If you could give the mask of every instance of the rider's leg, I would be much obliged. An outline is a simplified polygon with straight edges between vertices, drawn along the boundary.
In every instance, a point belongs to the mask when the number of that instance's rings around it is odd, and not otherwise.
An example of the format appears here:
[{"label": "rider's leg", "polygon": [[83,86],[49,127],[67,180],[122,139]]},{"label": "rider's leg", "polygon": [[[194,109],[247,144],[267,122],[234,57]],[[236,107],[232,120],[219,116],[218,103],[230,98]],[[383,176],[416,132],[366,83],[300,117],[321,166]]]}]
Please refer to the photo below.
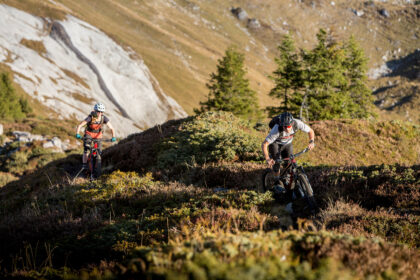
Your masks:
[{"label": "rider's leg", "polygon": [[[270,157],[275,160],[278,160],[280,157],[280,150],[281,146],[277,143],[275,142],[269,145],[269,149]],[[275,185],[279,185],[280,183],[280,164],[276,162],[273,167],[274,174],[276,181],[275,180]]]},{"label": "rider's leg", "polygon": [[91,139],[88,135],[85,135],[84,138],[84,143],[83,141],[84,148],[84,152],[82,158],[82,167],[84,168],[88,167],[86,166],[89,153],[90,153],[92,140]]},{"label": "rider's leg", "polygon": [[[282,158],[289,158],[293,153],[293,148],[292,143],[290,143],[283,146],[282,146],[281,150],[281,154]],[[289,201],[292,201],[293,199],[293,190],[286,188],[286,195]],[[284,182],[286,186],[288,186],[290,181],[290,174],[288,173],[284,175]],[[288,163],[286,162],[284,162],[283,168],[286,168]]]}]

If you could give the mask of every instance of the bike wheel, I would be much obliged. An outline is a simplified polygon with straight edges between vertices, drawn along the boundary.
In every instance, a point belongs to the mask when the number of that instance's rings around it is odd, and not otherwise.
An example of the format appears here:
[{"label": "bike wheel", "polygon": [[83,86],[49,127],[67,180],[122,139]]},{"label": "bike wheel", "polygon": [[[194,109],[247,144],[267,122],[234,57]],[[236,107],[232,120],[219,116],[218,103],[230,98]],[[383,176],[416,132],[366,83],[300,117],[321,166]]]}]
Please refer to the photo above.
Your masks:
[{"label": "bike wheel", "polygon": [[304,194],[304,198],[311,212],[315,212],[317,209],[317,204],[315,200],[312,188],[307,177],[303,174],[299,174],[297,178],[298,188],[299,186],[300,191]]},{"label": "bike wheel", "polygon": [[275,180],[273,172],[271,169],[267,168],[264,172],[262,176],[262,189],[259,191],[265,192],[269,190],[271,191],[273,188]]},{"label": "bike wheel", "polygon": [[91,180],[95,179],[94,178],[94,174],[96,162],[96,158],[90,156],[88,160],[88,178]]},{"label": "bike wheel", "polygon": [[101,160],[100,158],[96,158],[95,168],[94,170],[94,174],[95,178],[97,178],[101,176]]}]

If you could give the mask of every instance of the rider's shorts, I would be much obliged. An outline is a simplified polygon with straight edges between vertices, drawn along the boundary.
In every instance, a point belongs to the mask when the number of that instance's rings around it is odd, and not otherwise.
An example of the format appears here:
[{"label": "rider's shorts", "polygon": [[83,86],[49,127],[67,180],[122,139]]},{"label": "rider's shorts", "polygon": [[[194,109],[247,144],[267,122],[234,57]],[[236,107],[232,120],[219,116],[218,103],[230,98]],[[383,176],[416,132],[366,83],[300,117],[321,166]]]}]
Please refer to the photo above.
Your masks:
[{"label": "rider's shorts", "polygon": [[[83,145],[84,149],[84,153],[89,153],[93,144],[93,139],[90,135],[86,134],[84,136]],[[102,143],[100,140],[98,143],[99,152],[101,155],[102,149]]]},{"label": "rider's shorts", "polygon": [[[275,142],[269,145],[269,149],[270,157],[275,160],[282,158],[288,158],[292,153],[293,155],[293,148],[292,143],[291,143],[284,145],[280,145],[279,143]],[[280,165],[281,164],[277,163],[273,166],[273,170],[277,173],[280,169]]]}]

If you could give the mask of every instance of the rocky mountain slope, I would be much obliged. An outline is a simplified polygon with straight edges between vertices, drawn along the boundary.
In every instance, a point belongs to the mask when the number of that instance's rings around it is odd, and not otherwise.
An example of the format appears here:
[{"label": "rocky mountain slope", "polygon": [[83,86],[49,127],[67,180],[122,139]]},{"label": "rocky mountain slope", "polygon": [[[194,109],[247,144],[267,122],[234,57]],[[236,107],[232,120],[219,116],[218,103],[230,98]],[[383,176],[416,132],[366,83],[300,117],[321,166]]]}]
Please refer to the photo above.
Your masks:
[{"label": "rocky mountain slope", "polygon": [[[91,55],[99,52],[99,46],[104,46],[105,57],[119,53],[117,61],[109,61],[96,64],[97,70],[85,63],[79,71],[52,70],[51,78],[43,78],[41,83],[47,83],[50,88],[62,88],[70,83],[74,88],[63,95],[76,102],[79,111],[87,111],[94,99],[103,98],[116,113],[115,118],[122,122],[126,113],[137,120],[136,126],[143,129],[155,123],[161,123],[164,118],[171,118],[182,115],[182,109],[189,114],[207,95],[205,84],[209,78],[209,74],[214,71],[217,59],[221,57],[228,46],[233,44],[246,54],[246,63],[252,87],[258,92],[262,107],[273,103],[267,94],[273,85],[268,76],[274,69],[273,57],[277,54],[276,48],[285,33],[292,33],[299,47],[308,48],[316,41],[315,34],[321,28],[328,30],[338,39],[347,39],[352,33],[360,43],[369,59],[372,89],[380,89],[379,104],[385,99],[394,99],[393,104],[407,103],[417,108],[418,68],[407,69],[412,77],[409,85],[404,84],[397,92],[389,91],[387,83],[394,79],[405,80],[399,73],[390,78],[389,73],[392,61],[400,61],[405,68],[404,58],[413,55],[419,46],[419,7],[417,1],[320,1],[293,0],[273,1],[198,1],[112,1],[108,0],[78,1],[63,0],[38,2],[34,0],[18,1],[1,0],[5,4],[34,15],[39,27],[46,29],[34,37],[16,41],[14,50],[21,49],[33,53],[35,43],[44,40],[53,41],[55,28],[47,28],[54,20],[74,31],[74,44],[90,62],[100,58]],[[30,82],[12,68],[16,80],[21,83],[29,94],[39,93],[34,71],[29,70]],[[382,106],[385,117],[392,110],[397,118],[416,121],[415,112],[408,112],[400,106]],[[104,41],[82,39],[84,32],[109,37]],[[60,62],[69,65],[84,61],[75,57],[74,51],[70,51],[74,56],[71,62]],[[52,107],[58,100],[47,98],[42,101]],[[4,50],[3,63],[10,63],[10,58]],[[134,68],[140,72],[133,71],[126,65],[130,60]],[[157,87],[158,83],[169,98],[165,97]],[[150,92],[151,101],[143,96],[146,92]],[[36,60],[41,60],[43,55],[40,50]],[[174,99],[182,108],[177,107],[170,98]],[[55,64],[60,65],[56,58],[51,57]],[[62,44],[59,49],[70,50]],[[71,110],[67,100],[66,110]],[[98,71],[103,75],[102,79],[98,77]],[[159,113],[160,117],[156,119],[154,113]],[[1,26],[11,26],[8,22]],[[132,109],[135,103],[138,110]],[[17,22],[11,31],[16,29]]]}]

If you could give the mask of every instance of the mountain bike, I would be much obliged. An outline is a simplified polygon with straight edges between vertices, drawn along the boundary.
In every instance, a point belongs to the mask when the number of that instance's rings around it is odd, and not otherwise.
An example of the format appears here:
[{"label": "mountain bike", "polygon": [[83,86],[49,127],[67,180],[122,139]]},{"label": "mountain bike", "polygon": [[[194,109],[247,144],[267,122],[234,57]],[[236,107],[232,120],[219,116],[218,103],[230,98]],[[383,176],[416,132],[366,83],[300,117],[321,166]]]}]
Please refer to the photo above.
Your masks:
[{"label": "mountain bike", "polygon": [[[102,142],[112,142],[112,140],[110,139],[99,139],[87,138],[83,138],[81,139],[85,140],[89,139],[91,142],[91,149],[87,159],[87,161],[86,178],[93,180],[101,176],[101,155],[99,149],[99,143]],[[81,169],[77,174],[75,177],[76,178],[84,169]]]},{"label": "mountain bike", "polygon": [[280,184],[275,185],[276,178],[273,168],[268,168],[264,171],[262,179],[263,192],[269,191],[273,192],[274,197],[279,200],[288,200],[288,202],[304,201],[304,211],[307,210],[314,214],[317,210],[317,205],[311,185],[303,167],[298,165],[295,158],[310,150],[307,148],[300,152],[290,156],[289,158],[277,159],[275,163],[281,164],[285,162],[287,163],[280,173]]}]

